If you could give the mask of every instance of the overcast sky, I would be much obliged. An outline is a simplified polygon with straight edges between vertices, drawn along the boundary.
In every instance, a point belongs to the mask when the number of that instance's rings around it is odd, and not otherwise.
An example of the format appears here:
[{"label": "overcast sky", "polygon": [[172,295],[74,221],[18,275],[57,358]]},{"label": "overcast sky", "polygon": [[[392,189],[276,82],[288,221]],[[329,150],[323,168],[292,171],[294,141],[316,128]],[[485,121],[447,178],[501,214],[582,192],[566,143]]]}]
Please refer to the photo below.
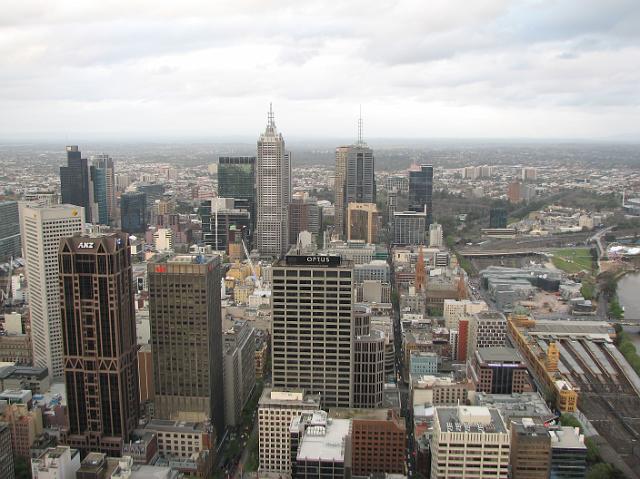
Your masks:
[{"label": "overcast sky", "polygon": [[0,17],[0,137],[60,138],[61,143],[84,138],[129,139],[256,137],[264,127],[269,101],[273,102],[278,127],[287,138],[355,137],[359,105],[363,112],[366,138],[559,138],[640,140],[640,2],[636,0],[425,0],[405,1],[207,0],[199,1],[81,0],[3,1]]}]

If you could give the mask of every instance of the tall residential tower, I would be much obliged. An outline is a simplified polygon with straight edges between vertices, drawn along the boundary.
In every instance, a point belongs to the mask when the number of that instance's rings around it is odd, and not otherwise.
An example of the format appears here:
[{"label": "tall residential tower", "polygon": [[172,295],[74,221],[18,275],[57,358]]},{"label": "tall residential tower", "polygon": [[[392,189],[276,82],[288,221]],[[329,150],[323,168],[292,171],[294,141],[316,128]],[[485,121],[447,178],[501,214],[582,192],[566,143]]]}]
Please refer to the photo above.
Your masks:
[{"label": "tall residential tower", "polygon": [[267,126],[264,133],[262,133],[257,143],[256,184],[257,218],[256,239],[257,250],[262,257],[278,258],[286,253],[288,249],[288,208],[291,198],[291,180],[290,176],[291,154],[285,150],[285,143],[281,133],[277,132],[273,111],[270,107]]}]

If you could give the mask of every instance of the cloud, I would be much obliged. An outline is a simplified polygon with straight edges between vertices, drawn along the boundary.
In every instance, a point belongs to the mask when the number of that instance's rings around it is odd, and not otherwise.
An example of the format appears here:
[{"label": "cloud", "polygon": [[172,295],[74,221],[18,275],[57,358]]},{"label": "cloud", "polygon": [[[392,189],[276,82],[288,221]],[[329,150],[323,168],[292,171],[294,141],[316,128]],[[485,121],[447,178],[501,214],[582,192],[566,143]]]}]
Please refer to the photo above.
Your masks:
[{"label": "cloud", "polygon": [[533,0],[511,1],[396,0],[333,2],[289,0],[184,1],[179,4],[170,1],[50,2],[25,0],[5,6],[0,21],[0,127],[5,135],[39,132],[98,131],[154,136],[160,132],[187,131],[195,135],[255,135],[264,122],[265,103],[274,100],[282,126],[288,114],[290,135],[349,136],[359,104],[365,104],[370,136],[554,136],[589,137],[593,135],[638,134],[639,117],[640,9],[635,0]]}]

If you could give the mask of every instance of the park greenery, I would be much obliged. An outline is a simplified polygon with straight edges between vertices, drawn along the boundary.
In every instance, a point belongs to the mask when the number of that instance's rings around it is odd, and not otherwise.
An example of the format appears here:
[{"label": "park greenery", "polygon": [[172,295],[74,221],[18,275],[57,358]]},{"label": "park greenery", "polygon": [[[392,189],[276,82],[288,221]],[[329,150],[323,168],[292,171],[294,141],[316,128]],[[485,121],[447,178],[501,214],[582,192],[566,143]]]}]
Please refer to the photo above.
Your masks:
[{"label": "park greenery", "polygon": [[593,268],[593,258],[589,248],[583,248],[560,249],[553,251],[552,262],[556,268],[560,269],[570,274],[579,272],[585,270],[591,272]]}]

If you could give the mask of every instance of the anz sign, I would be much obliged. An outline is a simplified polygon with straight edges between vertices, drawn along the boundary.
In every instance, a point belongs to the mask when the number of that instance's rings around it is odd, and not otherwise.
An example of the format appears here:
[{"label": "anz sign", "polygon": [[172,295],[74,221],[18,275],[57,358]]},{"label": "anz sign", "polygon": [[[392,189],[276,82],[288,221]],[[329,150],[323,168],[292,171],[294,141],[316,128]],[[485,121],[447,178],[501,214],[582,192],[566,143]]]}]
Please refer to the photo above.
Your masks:
[{"label": "anz sign", "polygon": [[78,249],[93,249],[95,243],[93,242],[80,242],[78,245]]}]

